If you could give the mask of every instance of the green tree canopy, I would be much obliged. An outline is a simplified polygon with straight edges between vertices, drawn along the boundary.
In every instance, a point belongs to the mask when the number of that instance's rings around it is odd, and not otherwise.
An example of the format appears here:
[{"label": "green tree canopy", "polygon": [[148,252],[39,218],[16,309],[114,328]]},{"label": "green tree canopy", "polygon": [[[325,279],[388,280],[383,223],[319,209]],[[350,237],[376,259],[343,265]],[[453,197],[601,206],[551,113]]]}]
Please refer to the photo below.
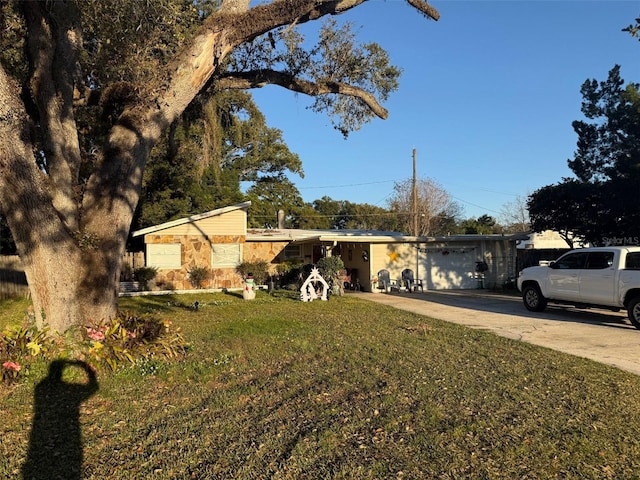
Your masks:
[{"label": "green tree canopy", "polygon": [[282,138],[282,131],[267,127],[266,120],[253,101],[248,92],[219,92],[202,103],[196,102],[176,121],[153,152],[143,180],[143,186],[136,227],[141,228],[188,215],[226,206],[244,201],[246,196],[241,190],[262,180],[266,183],[283,176],[287,172],[303,176],[302,163],[299,157],[288,149]]},{"label": "green tree canopy", "polygon": [[501,227],[497,223],[495,219],[487,214],[484,214],[480,216],[481,217],[468,219],[464,221],[460,224],[464,234],[476,234],[485,235],[499,233]]},{"label": "green tree canopy", "polygon": [[328,229],[380,230],[389,231],[397,229],[397,218],[395,214],[383,208],[368,204],[363,204],[353,203],[346,200],[335,200],[327,196],[314,200],[311,205],[315,214],[315,228]]},{"label": "green tree canopy", "polygon": [[587,120],[574,121],[573,126],[578,136],[577,147],[574,158],[567,162],[577,178],[566,179],[555,185],[544,187],[529,195],[528,204],[532,227],[536,231],[551,229],[557,230],[572,245],[572,238],[578,238],[597,244],[605,243],[610,238],[631,238],[640,236],[640,205],[636,199],[640,186],[640,103],[638,99],[638,84],[631,83],[625,86],[620,74],[620,66],[615,66],[610,72],[606,81],[587,80],[582,86],[582,112]]},{"label": "green tree canopy", "polygon": [[271,176],[264,176],[257,180],[253,186],[247,191],[247,197],[252,203],[248,213],[248,226],[254,228],[276,228],[278,224],[278,214],[281,209],[284,214],[284,227],[289,228],[299,228],[297,221],[304,206],[304,202],[299,192],[293,183],[282,174]]}]

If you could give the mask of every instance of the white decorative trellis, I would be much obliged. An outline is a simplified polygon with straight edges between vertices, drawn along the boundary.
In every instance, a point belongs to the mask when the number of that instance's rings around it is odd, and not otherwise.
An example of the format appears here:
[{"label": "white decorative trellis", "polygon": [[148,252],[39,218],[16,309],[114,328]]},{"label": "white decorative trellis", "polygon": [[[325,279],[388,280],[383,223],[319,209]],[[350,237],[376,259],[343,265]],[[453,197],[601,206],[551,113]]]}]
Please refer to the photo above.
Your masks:
[{"label": "white decorative trellis", "polygon": [[[301,293],[299,298],[304,302],[309,302],[319,298],[324,301],[326,301],[329,288],[328,284],[320,274],[317,268],[313,267],[312,271],[300,289]],[[320,291],[319,293],[317,285],[319,283]]]}]

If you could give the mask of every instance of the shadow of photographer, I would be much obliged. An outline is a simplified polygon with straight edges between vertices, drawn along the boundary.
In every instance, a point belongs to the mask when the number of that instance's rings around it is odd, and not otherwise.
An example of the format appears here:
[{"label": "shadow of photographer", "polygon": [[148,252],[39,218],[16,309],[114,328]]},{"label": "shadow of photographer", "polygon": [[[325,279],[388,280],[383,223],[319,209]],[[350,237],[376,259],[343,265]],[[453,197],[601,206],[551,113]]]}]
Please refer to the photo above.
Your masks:
[{"label": "shadow of photographer", "polygon": [[[80,423],[80,405],[98,391],[99,386],[96,375],[89,365],[82,361],[66,360],[55,360],[50,364],[48,375],[34,389],[34,413],[28,455],[23,467],[22,473],[25,480],[56,479],[74,480],[81,478],[83,452]],[[78,383],[64,381],[63,376],[64,371],[69,368],[80,370],[86,377],[86,382]]]}]

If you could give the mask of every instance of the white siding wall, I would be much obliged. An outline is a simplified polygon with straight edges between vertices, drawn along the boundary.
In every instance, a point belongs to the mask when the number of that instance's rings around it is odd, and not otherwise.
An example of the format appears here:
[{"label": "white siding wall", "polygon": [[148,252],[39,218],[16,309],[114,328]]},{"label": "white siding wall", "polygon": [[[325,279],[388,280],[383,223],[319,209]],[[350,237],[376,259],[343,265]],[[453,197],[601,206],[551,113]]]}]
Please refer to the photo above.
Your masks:
[{"label": "white siding wall", "polygon": [[157,233],[163,235],[203,236],[208,237],[219,235],[240,236],[246,236],[246,213],[241,210],[237,210],[220,215],[217,215],[197,221],[193,223],[188,223],[165,229]]}]

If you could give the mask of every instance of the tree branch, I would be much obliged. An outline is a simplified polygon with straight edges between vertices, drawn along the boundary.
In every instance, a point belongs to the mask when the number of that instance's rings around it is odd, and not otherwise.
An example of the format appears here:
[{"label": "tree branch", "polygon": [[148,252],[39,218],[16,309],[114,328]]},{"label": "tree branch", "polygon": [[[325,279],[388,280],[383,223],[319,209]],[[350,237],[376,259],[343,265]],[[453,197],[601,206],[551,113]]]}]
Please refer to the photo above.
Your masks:
[{"label": "tree branch", "polygon": [[34,146],[30,140],[30,122],[20,97],[20,89],[15,81],[9,77],[0,64],[0,137],[2,141],[0,145],[0,209],[9,223],[13,237],[20,249],[20,255],[27,254],[43,237],[50,241],[54,236],[51,232],[57,225],[57,216],[52,207],[50,191],[44,181],[44,175],[37,166],[33,154]]},{"label": "tree branch", "polygon": [[53,203],[66,224],[72,231],[78,229],[77,194],[75,190],[81,161],[77,129],[73,109],[74,79],[78,76],[76,68],[79,50],[81,46],[81,37],[75,26],[79,25],[78,13],[70,2],[56,2],[48,5],[43,2],[23,2],[23,8],[28,31],[28,48],[31,71],[30,76],[30,90],[39,111],[39,123],[44,139],[44,151],[49,179],[52,184]]},{"label": "tree branch", "polygon": [[[194,38],[192,44],[187,46],[168,72],[168,77],[160,75],[159,96],[157,103],[160,107],[159,115],[153,115],[153,105],[149,114],[165,126],[171,123],[186,107],[192,100],[215,76],[224,59],[228,55],[240,44],[251,41],[259,36],[282,26],[305,23],[329,15],[336,15],[356,7],[367,0],[275,0],[266,4],[261,4],[247,10],[242,0],[224,0],[220,10],[206,19],[199,35]],[[382,118],[387,118],[387,113],[370,94],[347,85],[325,83],[317,86],[325,93],[333,93],[354,94],[372,108],[375,114]],[[409,4],[430,18],[437,20],[440,14],[424,0],[407,0]],[[313,89],[302,87],[301,92],[307,93]],[[303,86],[304,82],[297,84]]]},{"label": "tree branch", "polygon": [[[261,71],[262,79],[252,77],[250,73],[239,74],[235,77],[225,74],[221,67],[226,57],[239,45],[279,27],[294,23],[302,24],[325,16],[338,14],[362,4],[366,0],[275,0],[267,4],[261,4],[243,12],[244,2],[238,0],[208,17],[200,31],[169,66],[162,70],[149,85],[149,91],[154,93],[146,101],[141,99],[139,103],[127,106],[112,130],[105,152],[105,159],[87,184],[83,207],[88,211],[115,212],[114,201],[122,202],[121,208],[131,210],[135,207],[147,154],[164,129],[179,117],[196,96],[212,82],[222,88],[255,88],[271,83],[281,85],[291,90],[310,95],[341,94],[357,98],[379,117],[385,119],[389,115],[371,93],[351,85],[335,82],[314,83],[276,72]],[[418,5],[423,13],[428,11],[423,0],[410,0]],[[127,188],[117,180],[128,177]]]},{"label": "tree branch", "polygon": [[434,8],[429,5],[426,1],[422,0],[407,0],[407,3],[421,12],[428,18],[435,20],[439,20],[440,16],[439,12]]},{"label": "tree branch", "polygon": [[[250,40],[275,28],[296,23],[300,24],[320,18],[327,15],[337,15],[356,7],[367,0],[277,0],[270,3],[259,5],[236,16],[234,28],[245,39]],[[431,19],[438,20],[440,16],[438,11],[432,7],[424,0],[405,0],[412,6]],[[224,11],[225,3],[236,4],[239,0],[224,0],[220,11]]]},{"label": "tree branch", "polygon": [[383,119],[388,118],[388,111],[380,105],[374,95],[360,88],[347,84],[333,81],[319,82],[313,82],[299,79],[290,74],[272,70],[253,71],[226,74],[215,80],[215,89],[240,89],[261,88],[267,85],[277,85],[293,91],[311,96],[315,96],[327,94],[340,94],[358,98],[366,104],[374,114]]}]

